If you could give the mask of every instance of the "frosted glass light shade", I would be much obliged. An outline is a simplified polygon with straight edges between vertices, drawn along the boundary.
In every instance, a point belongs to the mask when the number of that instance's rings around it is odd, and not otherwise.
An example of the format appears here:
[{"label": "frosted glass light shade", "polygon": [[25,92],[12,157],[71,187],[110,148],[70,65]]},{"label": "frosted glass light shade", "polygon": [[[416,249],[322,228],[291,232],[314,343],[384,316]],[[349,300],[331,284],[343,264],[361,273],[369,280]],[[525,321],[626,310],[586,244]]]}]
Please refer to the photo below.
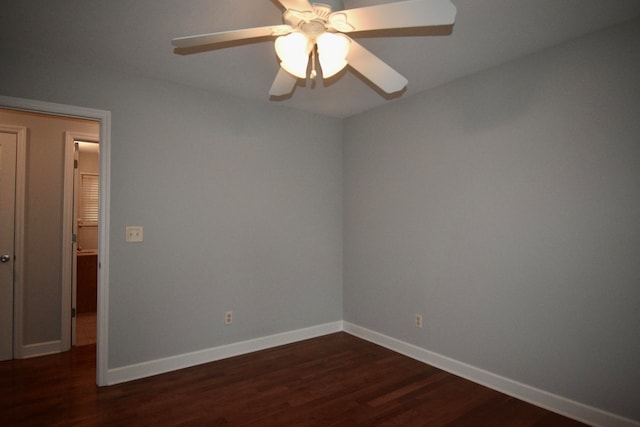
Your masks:
[{"label": "frosted glass light shade", "polygon": [[324,78],[329,78],[341,71],[347,64],[346,57],[349,51],[350,40],[342,34],[326,33],[322,33],[317,39],[319,61]]},{"label": "frosted glass light shade", "polygon": [[308,64],[311,47],[308,38],[301,33],[297,32],[293,32],[285,36],[278,37],[275,42],[275,49],[277,54],[281,61],[281,66],[289,73],[299,78],[306,78]]}]

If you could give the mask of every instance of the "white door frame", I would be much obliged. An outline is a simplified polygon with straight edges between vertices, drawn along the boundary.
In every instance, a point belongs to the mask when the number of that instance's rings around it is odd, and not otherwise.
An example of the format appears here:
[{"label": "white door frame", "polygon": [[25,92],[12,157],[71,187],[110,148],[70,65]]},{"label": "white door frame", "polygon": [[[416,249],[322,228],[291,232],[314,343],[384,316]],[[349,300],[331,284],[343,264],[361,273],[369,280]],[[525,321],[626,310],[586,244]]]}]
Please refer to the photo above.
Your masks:
[{"label": "white door frame", "polygon": [[108,334],[109,266],[110,184],[111,113],[107,111],[41,101],[10,97],[0,95],[0,106],[11,109],[37,112],[46,114],[97,120],[100,124],[100,131],[99,140],[101,145],[100,160],[100,218],[98,236],[98,269],[97,326],[96,379],[98,386],[107,385],[108,357]]},{"label": "white door frame", "polygon": [[25,213],[24,209],[25,194],[27,129],[23,127],[4,125],[0,125],[0,131],[15,134],[17,142],[16,149],[15,191],[14,208],[14,246],[12,254],[14,258],[13,265],[14,274],[13,307],[13,358],[22,358],[22,342],[23,316],[22,316],[24,257],[24,221]]},{"label": "white door frame", "polygon": [[[65,135],[64,176],[64,186],[62,246],[62,299],[61,314],[62,318],[61,351],[69,350],[75,343],[75,337],[76,317],[72,318],[72,309],[76,307],[76,273],[77,257],[76,253],[77,243],[72,240],[72,235],[77,233],[76,204],[77,178],[76,169],[73,164],[77,159],[75,145],[77,140],[99,143],[99,135],[67,131]],[[103,218],[99,217],[99,223]]]}]

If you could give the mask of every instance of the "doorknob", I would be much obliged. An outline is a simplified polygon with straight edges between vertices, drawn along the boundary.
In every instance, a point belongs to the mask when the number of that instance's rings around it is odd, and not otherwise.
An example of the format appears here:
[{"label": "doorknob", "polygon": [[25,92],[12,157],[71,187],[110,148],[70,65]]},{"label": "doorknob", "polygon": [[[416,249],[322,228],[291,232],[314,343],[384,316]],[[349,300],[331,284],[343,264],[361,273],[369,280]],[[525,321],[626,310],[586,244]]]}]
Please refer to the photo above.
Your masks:
[{"label": "doorknob", "polygon": [[10,255],[1,255],[0,258],[0,262],[5,263],[9,262],[11,259]]}]

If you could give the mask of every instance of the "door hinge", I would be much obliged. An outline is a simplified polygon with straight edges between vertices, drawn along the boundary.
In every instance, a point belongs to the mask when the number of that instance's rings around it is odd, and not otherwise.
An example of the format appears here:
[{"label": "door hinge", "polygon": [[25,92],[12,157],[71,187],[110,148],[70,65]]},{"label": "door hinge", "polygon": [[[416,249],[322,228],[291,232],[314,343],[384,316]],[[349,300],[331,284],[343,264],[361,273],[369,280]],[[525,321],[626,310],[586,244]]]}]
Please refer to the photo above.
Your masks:
[{"label": "door hinge", "polygon": [[71,317],[74,318],[76,317],[76,308],[72,308],[71,311]]},{"label": "door hinge", "polygon": [[78,169],[78,161],[76,158],[74,161],[74,169]]},{"label": "door hinge", "polygon": [[72,236],[72,243],[77,243],[77,234],[73,233]]}]

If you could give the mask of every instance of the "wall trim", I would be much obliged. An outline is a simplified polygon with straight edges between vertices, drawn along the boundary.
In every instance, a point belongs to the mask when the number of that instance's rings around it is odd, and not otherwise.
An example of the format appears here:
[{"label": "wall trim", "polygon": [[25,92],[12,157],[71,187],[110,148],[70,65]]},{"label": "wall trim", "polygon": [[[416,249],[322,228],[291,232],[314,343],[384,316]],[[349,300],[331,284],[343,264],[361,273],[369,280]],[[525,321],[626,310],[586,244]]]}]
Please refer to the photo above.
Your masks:
[{"label": "wall trim", "polygon": [[345,321],[338,321],[225,345],[108,370],[106,376],[106,385],[113,385],[232,357],[342,331],[458,376],[524,401],[593,426],[612,427],[640,427],[640,422],[611,413],[519,382],[436,353]]},{"label": "wall trim", "polygon": [[21,358],[25,359],[53,354],[61,352],[61,340],[56,340],[58,341],[53,341],[33,344],[23,345],[21,348]]},{"label": "wall trim", "polygon": [[170,357],[154,360],[108,370],[106,378],[107,385],[112,385],[202,364],[249,353],[274,347],[342,331],[343,327],[342,321],[338,321],[311,327],[229,344]]},{"label": "wall trim", "polygon": [[352,335],[376,344],[471,381],[551,411],[594,426],[611,427],[640,427],[640,421],[636,421],[577,402],[555,394],[542,390],[450,358],[348,322],[344,322],[344,331]]}]

